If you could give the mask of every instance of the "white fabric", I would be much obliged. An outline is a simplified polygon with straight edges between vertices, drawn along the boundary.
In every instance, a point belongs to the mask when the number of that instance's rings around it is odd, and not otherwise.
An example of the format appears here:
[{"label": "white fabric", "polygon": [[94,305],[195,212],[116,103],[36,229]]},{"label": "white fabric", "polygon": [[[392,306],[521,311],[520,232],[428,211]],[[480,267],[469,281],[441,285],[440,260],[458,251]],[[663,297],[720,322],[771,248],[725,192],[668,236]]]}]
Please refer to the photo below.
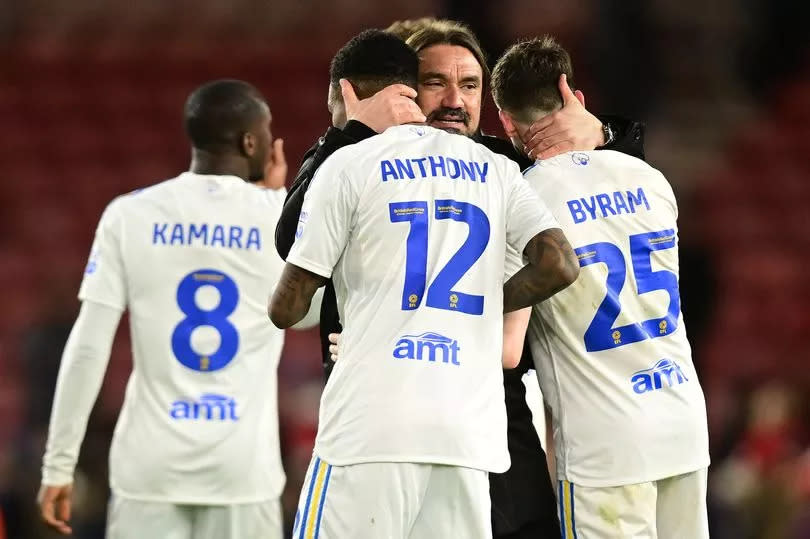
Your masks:
[{"label": "white fabric", "polygon": [[[134,366],[112,442],[110,461],[110,485],[116,496],[142,500],[205,504],[249,503],[278,498],[285,482],[279,449],[276,375],[284,334],[269,322],[265,304],[284,266],[273,245],[275,227],[283,203],[284,191],[266,191],[233,176],[202,176],[184,172],[180,177],[114,199],[101,218],[79,296],[81,300],[129,311]],[[60,480],[70,477],[84,426],[98,388],[98,370],[84,381],[69,346],[59,375],[72,383],[62,383],[56,396],[45,470],[58,470]],[[80,408],[71,408],[70,392],[84,392]],[[60,425],[72,416],[70,429]]]},{"label": "white fabric", "polygon": [[706,468],[693,472],[652,482],[611,487],[584,487],[565,481],[559,481],[557,490],[562,539],[569,539],[709,539],[706,501],[707,479]]},{"label": "white fabric", "polygon": [[524,385],[526,392],[525,400],[532,414],[532,423],[537,433],[544,451],[548,451],[547,445],[546,424],[546,419],[543,396],[537,380],[537,372],[533,369],[531,369],[523,375],[521,380]]},{"label": "white fabric", "polygon": [[[580,260],[581,270],[578,280],[566,290],[535,306],[528,334],[544,398],[552,410],[558,477],[583,486],[613,486],[651,481],[705,468],[709,463],[705,400],[694,368],[678,301],[677,207],[670,185],[659,172],[640,160],[613,151],[567,153],[527,169],[524,177],[556,216]],[[612,315],[607,303],[616,308]]]},{"label": "white fabric", "polygon": [[320,313],[325,287],[318,288],[313,296],[308,313],[297,323],[292,326],[291,329],[298,330],[308,329],[318,325],[320,321]]},{"label": "white fabric", "polygon": [[487,539],[491,537],[490,508],[488,475],[484,471],[453,466],[406,463],[368,463],[345,466],[331,466],[316,456],[311,462],[301,493],[292,536],[293,539],[347,539],[431,539],[447,537],[462,537],[466,539]]},{"label": "white fabric", "polygon": [[318,170],[305,197],[299,234],[286,261],[334,280],[343,330],[337,363],[322,397],[315,452],[334,466],[379,461],[440,463],[503,472],[509,467],[501,365],[504,256],[507,243],[520,253],[533,236],[558,224],[522,180],[515,164],[466,138],[423,126],[400,126],[334,153]]},{"label": "white fabric", "polygon": [[162,502],[153,502],[114,497],[110,501],[109,506],[106,538],[111,539],[140,539],[149,538],[172,539],[281,539],[283,534],[281,502],[277,499],[248,504],[220,505],[179,505]]}]

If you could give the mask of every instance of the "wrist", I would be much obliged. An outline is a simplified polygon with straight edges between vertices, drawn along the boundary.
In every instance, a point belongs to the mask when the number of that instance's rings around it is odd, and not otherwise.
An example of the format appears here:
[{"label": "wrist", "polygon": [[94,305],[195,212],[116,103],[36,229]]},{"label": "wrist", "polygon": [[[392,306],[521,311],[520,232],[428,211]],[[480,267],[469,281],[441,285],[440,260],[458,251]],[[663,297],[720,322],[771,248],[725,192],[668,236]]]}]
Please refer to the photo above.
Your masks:
[{"label": "wrist", "polygon": [[73,471],[63,470],[48,466],[43,466],[42,473],[41,484],[49,486],[61,486],[68,485],[73,483]]},{"label": "wrist", "polygon": [[600,142],[596,147],[598,148],[602,148],[611,144],[615,141],[615,135],[612,129],[609,124],[605,122],[606,123],[601,123],[600,129],[601,133]]}]

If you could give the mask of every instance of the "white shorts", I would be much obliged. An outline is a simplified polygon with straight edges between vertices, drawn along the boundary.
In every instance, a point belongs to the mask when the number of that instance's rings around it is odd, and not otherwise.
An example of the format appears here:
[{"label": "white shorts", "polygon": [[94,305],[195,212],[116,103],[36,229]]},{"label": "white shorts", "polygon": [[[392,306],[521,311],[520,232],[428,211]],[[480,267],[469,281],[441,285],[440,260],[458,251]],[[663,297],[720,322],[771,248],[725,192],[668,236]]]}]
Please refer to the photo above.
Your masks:
[{"label": "white shorts", "polygon": [[489,485],[487,472],[466,468],[440,465],[407,463],[370,463],[345,466],[331,466],[316,456],[311,463],[301,493],[293,531],[292,539],[428,539],[458,537],[468,539],[491,539]]},{"label": "white shorts", "polygon": [[280,502],[276,499],[258,503],[223,505],[183,505],[160,502],[152,502],[136,500],[113,496],[110,501],[107,522],[107,539],[139,539],[150,538],[173,539],[281,539],[283,535],[282,518]]},{"label": "white shorts", "polygon": [[706,503],[707,469],[697,471],[652,482],[614,487],[586,487],[575,485],[567,481],[559,481],[558,493],[562,539],[709,539]]}]

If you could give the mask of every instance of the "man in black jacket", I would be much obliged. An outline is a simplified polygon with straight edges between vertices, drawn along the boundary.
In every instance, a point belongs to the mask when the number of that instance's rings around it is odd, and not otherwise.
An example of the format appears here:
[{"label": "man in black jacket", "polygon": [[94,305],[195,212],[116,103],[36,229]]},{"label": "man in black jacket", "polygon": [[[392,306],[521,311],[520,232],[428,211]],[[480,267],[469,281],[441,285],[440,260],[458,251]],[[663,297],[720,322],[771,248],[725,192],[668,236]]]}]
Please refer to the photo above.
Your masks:
[{"label": "man in black jacket", "polygon": [[[432,126],[468,136],[492,150],[513,159],[523,169],[534,161],[517,153],[509,141],[482,134],[479,127],[481,106],[489,74],[484,54],[476,38],[468,28],[452,21],[426,21],[406,40],[420,55],[419,85],[416,101]],[[526,351],[517,369],[503,371],[508,422],[508,442],[513,465],[505,474],[490,474],[493,534],[496,539],[515,539],[558,536],[560,532],[555,497],[541,444],[532,422],[532,414],[526,403],[522,377],[533,365],[530,355]],[[367,138],[394,124],[424,120],[408,104],[412,95],[402,88],[390,87],[371,98],[358,102],[347,82],[341,81],[346,110],[331,105],[341,100],[329,100],[334,124],[307,153],[288,195],[276,232],[276,245],[280,255],[285,258],[294,242],[304,195],[316,170],[326,158],[340,148]],[[525,142],[531,156],[545,158],[570,150],[608,148],[643,158],[643,125],[611,117],[603,117],[601,121],[591,114],[575,99],[568,99],[563,108],[532,127]],[[334,290],[331,281],[327,283],[321,310],[321,336],[323,359],[327,379],[333,365],[330,358],[328,334],[341,332]],[[565,95],[571,94],[571,90],[561,81],[561,92]],[[337,91],[335,79],[329,92]]]}]

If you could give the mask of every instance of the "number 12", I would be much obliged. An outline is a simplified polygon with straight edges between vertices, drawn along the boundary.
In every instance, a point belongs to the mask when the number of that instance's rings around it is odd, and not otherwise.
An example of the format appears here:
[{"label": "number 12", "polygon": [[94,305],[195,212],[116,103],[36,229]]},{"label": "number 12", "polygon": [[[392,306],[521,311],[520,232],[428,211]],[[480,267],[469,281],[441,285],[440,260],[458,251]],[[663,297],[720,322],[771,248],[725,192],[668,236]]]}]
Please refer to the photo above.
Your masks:
[{"label": "number 12", "polygon": [[[451,290],[483,253],[488,243],[490,235],[490,226],[488,218],[482,209],[470,203],[446,199],[435,200],[435,220],[449,220],[467,223],[468,227],[468,238],[442,269],[428,288],[425,304],[430,307],[461,312],[474,315],[482,315],[484,305],[484,296],[474,295]],[[425,293],[427,276],[428,224],[428,204],[425,200],[389,203],[390,221],[395,222],[409,222],[410,228],[406,245],[406,270],[402,300],[402,310],[413,310],[418,308]]]}]

